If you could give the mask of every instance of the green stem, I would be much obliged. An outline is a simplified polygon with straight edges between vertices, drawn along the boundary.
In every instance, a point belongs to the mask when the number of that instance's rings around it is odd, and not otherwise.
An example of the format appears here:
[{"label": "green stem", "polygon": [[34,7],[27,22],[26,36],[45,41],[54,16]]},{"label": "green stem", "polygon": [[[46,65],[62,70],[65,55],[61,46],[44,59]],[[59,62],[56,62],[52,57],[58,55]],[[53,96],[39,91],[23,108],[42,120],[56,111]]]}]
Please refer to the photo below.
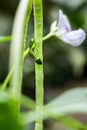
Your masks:
[{"label": "green stem", "polygon": [[[14,66],[9,72],[4,81],[2,85],[1,86],[0,90],[2,90],[2,91],[6,89],[7,85],[9,82],[13,73],[14,69]],[[23,59],[24,58],[28,55],[29,55],[29,53],[30,49],[28,48],[27,48],[23,55]]]},{"label": "green stem", "polygon": [[[11,78],[13,72],[13,68],[12,68],[6,77],[1,87],[1,90],[5,90],[7,86],[7,85],[9,82]],[[30,48],[27,48],[25,51],[23,56],[24,58],[28,55],[29,55]],[[50,32],[48,35],[47,33],[47,35],[43,37],[43,41],[44,41],[50,38],[52,35]]]},{"label": "green stem", "polygon": [[26,56],[29,55],[30,48],[27,48],[23,55],[23,59],[24,58],[28,57]]},{"label": "green stem", "polygon": [[11,40],[12,38],[12,36],[0,36],[0,43],[6,42]]},{"label": "green stem", "polygon": [[[7,42],[12,40],[12,36],[0,36],[0,43]],[[51,33],[47,34],[47,35],[43,37],[43,41],[47,40],[48,39],[53,36],[52,33]]]},{"label": "green stem", "polygon": [[12,68],[9,72],[4,81],[0,89],[1,91],[2,89],[2,91],[6,89],[7,85],[10,80],[13,73],[14,68]]},{"label": "green stem", "polygon": [[48,33],[47,35],[43,37],[43,41],[47,40],[48,39],[54,35],[52,33]]},{"label": "green stem", "polygon": [[14,68],[14,73],[12,75],[10,84],[11,88],[11,94],[16,98],[17,98],[18,103],[17,110],[19,114],[20,104],[20,100],[21,90],[22,78],[23,62],[23,58],[24,60],[23,56],[26,40],[25,41],[26,37],[27,27],[29,17],[31,12],[32,6],[32,0],[21,0],[19,4],[19,5],[16,15],[13,26],[12,37],[11,47],[10,54],[10,68],[11,70],[13,66]]},{"label": "green stem", "polygon": [[[42,49],[42,45],[43,29],[43,23],[42,8],[42,0],[34,0],[34,15],[35,31],[35,54],[36,58],[41,60],[42,62],[42,64],[35,63],[35,70],[36,86],[36,109],[37,111],[43,109],[43,96],[44,92],[43,85],[43,58]],[[36,122],[35,126],[35,130],[43,130],[43,119],[41,118],[42,119],[37,119]]]}]

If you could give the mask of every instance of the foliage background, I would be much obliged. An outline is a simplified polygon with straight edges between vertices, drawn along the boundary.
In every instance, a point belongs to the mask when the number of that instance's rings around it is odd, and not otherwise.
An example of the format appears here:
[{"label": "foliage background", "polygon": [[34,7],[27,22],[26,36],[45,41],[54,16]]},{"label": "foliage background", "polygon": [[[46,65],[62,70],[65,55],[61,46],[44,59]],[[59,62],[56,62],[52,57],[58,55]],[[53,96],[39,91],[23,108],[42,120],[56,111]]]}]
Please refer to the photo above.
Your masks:
[{"label": "foliage background", "polygon": [[[54,37],[52,37],[44,43],[43,49],[44,57],[44,69],[45,77],[44,81],[45,83],[45,102],[46,102],[59,94],[67,89],[71,88],[72,87],[76,87],[83,86],[83,87],[87,86],[87,50],[87,37],[83,44],[79,47],[73,47],[61,42],[61,41]],[[43,10],[44,20],[43,18],[44,24],[44,34],[45,36],[49,32],[51,23],[57,19],[58,17],[58,10],[62,8],[63,11],[68,17],[71,23],[73,29],[82,28],[84,29],[87,34],[87,1],[85,0],[75,0],[77,1],[71,0],[43,0]],[[19,1],[20,0],[2,0],[4,1],[0,1],[0,36],[7,35],[11,35],[12,27],[15,14]],[[24,69],[23,74],[24,72],[23,85],[23,93],[33,98],[35,97],[35,90],[34,86],[35,88],[34,80],[35,82],[34,75],[34,65],[33,60],[32,58],[28,56],[25,60],[24,65]],[[9,56],[9,48],[10,44],[8,41],[5,45],[5,43],[0,45],[0,82],[2,83],[4,80],[8,72]],[[27,38],[27,46],[29,46],[29,40],[34,37],[33,36],[33,28],[34,30],[33,23],[34,23],[33,18],[33,13],[32,11],[31,18],[29,24],[29,28]]]}]

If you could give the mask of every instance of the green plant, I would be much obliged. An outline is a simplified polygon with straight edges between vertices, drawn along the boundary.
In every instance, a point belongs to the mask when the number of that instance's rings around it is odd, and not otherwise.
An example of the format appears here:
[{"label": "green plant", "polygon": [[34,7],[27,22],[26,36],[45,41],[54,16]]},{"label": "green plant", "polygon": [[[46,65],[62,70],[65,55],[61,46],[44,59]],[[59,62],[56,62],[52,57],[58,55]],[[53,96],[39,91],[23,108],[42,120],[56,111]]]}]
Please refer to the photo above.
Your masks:
[{"label": "green plant", "polygon": [[[43,120],[46,118],[51,118],[55,120],[61,121],[63,123],[67,125],[72,129],[74,128],[77,129],[81,129],[86,130],[87,126],[82,124],[75,120],[71,119],[65,116],[68,114],[77,113],[87,113],[87,97],[86,93],[87,89],[84,89],[80,88],[71,90],[58,97],[52,101],[45,105],[44,104],[44,89],[43,82],[44,78],[43,67],[43,41],[55,35],[55,36],[71,45],[76,46],[80,45],[84,40],[85,38],[85,32],[81,29],[75,31],[71,31],[71,29],[69,23],[66,16],[65,15],[64,16],[62,11],[60,11],[59,16],[59,23],[57,28],[57,22],[54,22],[51,26],[51,30],[49,34],[47,36],[43,37],[43,5],[41,0],[21,0],[19,4],[17,12],[15,18],[13,27],[12,36],[1,37],[0,39],[0,43],[2,43],[6,41],[12,40],[11,44],[10,53],[9,73],[1,86],[0,97],[0,115],[1,113],[0,122],[0,129],[3,130],[7,129],[22,130],[24,125],[32,122],[35,121],[35,130],[43,130]],[[24,58],[29,54],[33,57],[35,65],[36,95],[36,102],[35,102],[21,94],[21,89],[23,73],[23,66]],[[32,4],[33,2],[34,12],[34,38],[35,39],[31,40],[31,44],[30,47],[25,50],[26,40],[27,31],[27,27],[32,8]],[[21,104],[30,109],[32,109],[28,112],[20,112],[20,108]],[[10,81],[10,83],[9,90],[5,91],[6,88],[9,81]],[[9,126],[10,121],[12,125]],[[63,25],[65,22],[65,26]],[[4,119],[7,118],[6,120]]]}]

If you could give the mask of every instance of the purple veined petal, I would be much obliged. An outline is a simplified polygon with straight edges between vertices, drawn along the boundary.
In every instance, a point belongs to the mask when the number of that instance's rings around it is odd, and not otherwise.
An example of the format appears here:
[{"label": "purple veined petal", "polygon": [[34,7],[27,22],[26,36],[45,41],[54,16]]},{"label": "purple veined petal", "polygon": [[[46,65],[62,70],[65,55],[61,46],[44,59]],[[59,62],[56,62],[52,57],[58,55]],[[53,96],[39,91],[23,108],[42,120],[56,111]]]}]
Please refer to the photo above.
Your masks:
[{"label": "purple veined petal", "polygon": [[79,30],[72,31],[64,35],[62,35],[61,34],[60,39],[66,43],[71,45],[74,46],[78,46],[82,44],[82,43],[85,39],[85,35],[86,35],[84,31],[81,29],[77,29]]},{"label": "purple veined petal", "polygon": [[67,17],[67,16],[63,14],[62,10],[59,10],[59,18],[58,25],[58,29],[61,34],[68,33],[70,30],[71,32],[71,26]]},{"label": "purple veined petal", "polygon": [[70,32],[71,30],[71,26],[67,16],[66,15],[62,16],[64,17],[64,19],[66,27],[67,32]]}]

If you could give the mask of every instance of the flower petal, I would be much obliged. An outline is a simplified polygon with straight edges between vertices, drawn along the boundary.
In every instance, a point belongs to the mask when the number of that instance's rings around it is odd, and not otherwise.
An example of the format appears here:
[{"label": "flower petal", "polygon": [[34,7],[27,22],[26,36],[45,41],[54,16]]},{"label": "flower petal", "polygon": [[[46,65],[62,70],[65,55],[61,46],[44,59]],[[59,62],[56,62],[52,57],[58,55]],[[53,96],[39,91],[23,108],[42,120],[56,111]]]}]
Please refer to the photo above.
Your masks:
[{"label": "flower petal", "polygon": [[50,31],[51,32],[55,32],[55,31],[57,27],[57,21],[55,21],[51,24]]},{"label": "flower petal", "polygon": [[85,39],[85,32],[81,29],[77,29],[79,30],[72,31],[64,35],[60,36],[60,39],[65,42],[73,46],[78,46],[82,44],[82,43]]},{"label": "flower petal", "polygon": [[58,27],[58,31],[62,34],[66,33],[70,31],[71,31],[71,27],[68,19],[66,15],[63,14],[62,10],[59,10],[59,16]]}]

